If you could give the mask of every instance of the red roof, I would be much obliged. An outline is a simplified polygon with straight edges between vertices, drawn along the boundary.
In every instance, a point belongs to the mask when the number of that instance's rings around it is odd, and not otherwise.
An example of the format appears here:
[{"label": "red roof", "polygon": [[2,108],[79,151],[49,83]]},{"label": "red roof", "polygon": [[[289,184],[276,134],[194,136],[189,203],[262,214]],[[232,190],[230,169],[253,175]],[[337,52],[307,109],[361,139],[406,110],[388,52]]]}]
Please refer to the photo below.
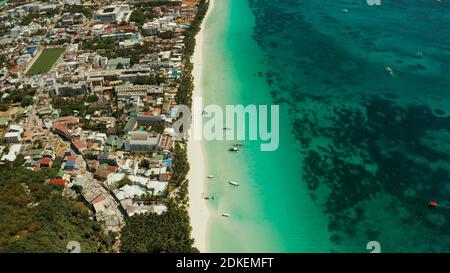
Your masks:
[{"label": "red roof", "polygon": [[107,169],[109,172],[114,173],[117,171],[117,167],[115,166],[108,166]]},{"label": "red roof", "polygon": [[66,161],[76,161],[76,156],[72,156],[74,155],[70,156],[67,156]]},{"label": "red roof", "polygon": [[65,186],[68,182],[66,180],[57,178],[53,178],[55,179],[50,179],[50,183],[51,185],[60,186]]},{"label": "red roof", "polygon": [[79,140],[76,140],[72,141],[72,143],[75,147],[77,149],[80,151],[82,149],[83,149],[87,148],[87,144],[84,142]]},{"label": "red roof", "polygon": [[51,158],[50,158],[45,157],[40,160],[40,165],[50,165],[52,162]]},{"label": "red roof", "polygon": [[17,66],[13,67],[12,67],[8,70],[12,73],[16,73],[20,71],[19,70]]},{"label": "red roof", "polygon": [[170,174],[172,173],[163,173],[165,174],[160,174],[159,176],[159,180],[162,181],[168,181],[170,180],[172,175]]},{"label": "red roof", "polygon": [[101,194],[92,201],[92,204],[96,204],[102,202],[100,201],[106,200],[106,197],[102,194]]},{"label": "red roof", "polygon": [[64,133],[64,134],[68,134],[68,130],[69,131],[67,127],[61,124],[56,124],[52,127],[54,127],[54,129]]}]

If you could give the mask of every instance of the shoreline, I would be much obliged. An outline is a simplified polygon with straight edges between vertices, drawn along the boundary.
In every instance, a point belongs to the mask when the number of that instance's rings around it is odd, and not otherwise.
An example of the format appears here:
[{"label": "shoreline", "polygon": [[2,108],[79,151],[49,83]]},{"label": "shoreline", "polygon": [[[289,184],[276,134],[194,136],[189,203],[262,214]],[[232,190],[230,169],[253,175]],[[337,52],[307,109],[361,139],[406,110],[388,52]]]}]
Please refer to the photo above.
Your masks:
[{"label": "shoreline", "polygon": [[[207,252],[207,230],[209,215],[209,209],[206,202],[203,198],[203,195],[206,190],[206,163],[203,144],[201,140],[194,140],[190,139],[188,142],[188,148],[187,155],[190,168],[187,178],[189,181],[189,185],[188,189],[189,193],[189,208],[188,210],[191,222],[192,232],[192,236],[195,241],[194,246],[201,252]],[[214,0],[209,0],[208,10],[203,20],[199,31],[195,38],[196,42],[193,56],[192,57],[193,69],[192,73],[194,85],[193,97],[202,96],[201,80],[202,76],[203,58],[203,49],[205,22],[208,20],[210,13],[214,6]]]}]

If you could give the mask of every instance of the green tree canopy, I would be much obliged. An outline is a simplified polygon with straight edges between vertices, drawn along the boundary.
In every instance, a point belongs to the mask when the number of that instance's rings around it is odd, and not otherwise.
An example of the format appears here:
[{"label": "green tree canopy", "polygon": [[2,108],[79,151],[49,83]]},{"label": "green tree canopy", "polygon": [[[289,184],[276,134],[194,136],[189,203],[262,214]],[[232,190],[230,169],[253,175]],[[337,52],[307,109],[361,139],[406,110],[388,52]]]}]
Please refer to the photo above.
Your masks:
[{"label": "green tree canopy", "polygon": [[190,237],[191,229],[189,222],[189,217],[187,211],[179,208],[173,205],[169,204],[169,210],[161,215],[153,214],[155,213],[135,215],[128,219],[126,225],[122,231],[121,242],[121,252],[130,253],[186,253],[199,252],[193,246],[194,240]]}]

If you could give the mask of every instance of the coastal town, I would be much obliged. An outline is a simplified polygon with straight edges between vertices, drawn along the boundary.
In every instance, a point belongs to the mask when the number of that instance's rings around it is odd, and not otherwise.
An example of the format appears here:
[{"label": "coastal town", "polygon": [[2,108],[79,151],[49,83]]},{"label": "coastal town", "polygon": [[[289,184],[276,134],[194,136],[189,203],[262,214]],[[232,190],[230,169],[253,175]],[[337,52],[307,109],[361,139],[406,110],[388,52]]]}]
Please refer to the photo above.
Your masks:
[{"label": "coastal town", "polygon": [[46,184],[60,190],[63,196],[82,201],[88,209],[92,219],[101,224],[103,232],[112,232],[118,240],[128,218],[134,215],[150,213],[160,215],[168,210],[168,202],[175,202],[181,206],[186,205],[184,187],[186,169],[179,171],[184,159],[177,159],[185,148],[185,144],[174,140],[173,122],[178,118],[177,105],[188,102],[189,96],[184,85],[190,78],[190,68],[186,68],[192,49],[187,50],[187,33],[196,19],[200,0],[166,1],[139,0],[113,1],[52,0],[48,1],[9,1],[1,7],[0,72],[0,169],[13,163],[35,173],[46,172]]}]

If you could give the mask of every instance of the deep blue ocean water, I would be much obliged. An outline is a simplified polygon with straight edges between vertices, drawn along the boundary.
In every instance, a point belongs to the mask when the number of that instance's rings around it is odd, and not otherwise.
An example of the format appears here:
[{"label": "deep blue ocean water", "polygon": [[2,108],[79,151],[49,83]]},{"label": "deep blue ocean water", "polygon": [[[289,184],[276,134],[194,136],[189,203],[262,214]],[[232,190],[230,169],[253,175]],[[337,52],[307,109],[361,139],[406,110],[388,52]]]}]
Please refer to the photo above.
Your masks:
[{"label": "deep blue ocean water", "polygon": [[[365,251],[363,247],[367,241],[379,241],[383,252],[450,252],[450,13],[450,1],[414,0],[382,0],[380,6],[370,6],[363,0],[248,0],[255,18],[253,37],[265,54],[264,67],[268,67],[264,73],[274,102],[290,110],[282,119],[289,119],[296,142],[292,144],[301,155],[298,165],[301,175],[298,183],[307,183],[310,199],[327,216],[329,237],[334,246],[328,251]],[[429,200],[439,201],[439,207],[431,209],[427,206]],[[392,68],[392,75],[386,71],[386,67]]]}]

